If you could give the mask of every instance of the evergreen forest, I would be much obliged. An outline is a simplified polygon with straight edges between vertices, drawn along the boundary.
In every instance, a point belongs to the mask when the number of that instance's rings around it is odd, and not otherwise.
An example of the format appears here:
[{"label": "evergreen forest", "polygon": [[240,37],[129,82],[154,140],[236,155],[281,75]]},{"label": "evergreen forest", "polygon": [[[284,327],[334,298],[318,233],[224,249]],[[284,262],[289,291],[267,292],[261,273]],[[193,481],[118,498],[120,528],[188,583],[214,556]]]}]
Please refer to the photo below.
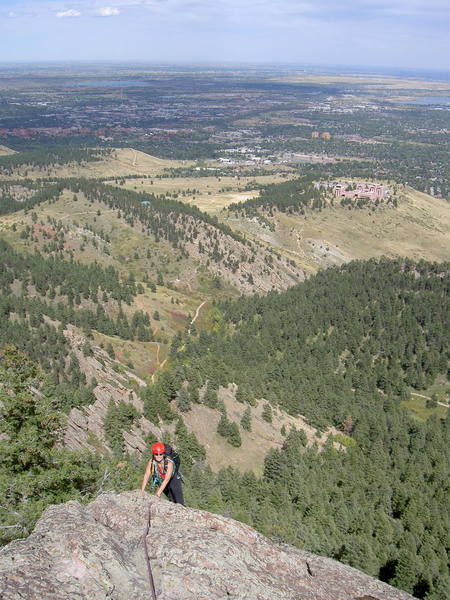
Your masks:
[{"label": "evergreen forest", "polygon": [[[180,453],[186,504],[242,521],[274,540],[341,561],[424,600],[450,599],[449,553],[450,549],[450,268],[449,259],[450,158],[448,76],[369,72],[268,65],[250,68],[134,65],[76,67],[76,72],[61,66],[25,65],[0,68],[0,546],[30,534],[46,506],[71,500],[88,502],[104,491],[139,490],[148,456],[135,451],[156,441],[155,432]],[[339,180],[354,190],[358,183],[375,182],[385,187],[383,198],[336,198],[331,191]]]},{"label": "evergreen forest", "polygon": [[[165,440],[176,444],[181,454],[188,504],[242,520],[274,539],[343,561],[424,599],[444,600],[450,591],[447,564],[448,540],[449,420],[434,416],[424,421],[416,420],[402,404],[412,389],[423,390],[438,377],[448,378],[450,298],[448,265],[383,259],[356,262],[323,271],[285,292],[249,297],[217,304],[215,329],[182,332],[173,339],[169,369],[162,372],[154,383],[141,391],[145,416],[153,422],[175,422],[175,433]],[[114,270],[38,255],[24,257],[3,243],[2,288],[1,427],[0,495],[7,514],[2,536],[4,542],[27,533],[45,505],[73,498],[87,500],[105,489],[134,489],[139,486],[145,461],[124,455],[121,435],[140,415],[129,404],[110,405],[104,430],[113,452],[111,458],[64,450],[58,446],[66,411],[90,401],[79,392],[93,389],[68,353],[62,330],[69,322],[86,330],[107,328],[125,337],[144,331],[149,322],[145,314],[124,323],[124,315],[111,319],[96,302],[105,295],[125,305],[137,291],[134,281],[122,281]],[[310,423],[323,430],[331,423],[343,433],[330,437],[324,448],[308,443],[302,430],[286,430],[283,447],[268,451],[261,476],[228,468],[214,473],[205,462],[205,451],[182,420],[194,403],[202,403],[222,413],[218,431],[233,446],[240,447],[240,432],[252,429],[248,410],[239,424],[230,421],[217,391],[230,383],[237,383],[236,399],[250,407],[264,398],[263,418],[270,422],[272,410],[280,408],[294,415],[304,415]],[[78,305],[78,297],[94,305],[91,311]],[[39,290],[39,296],[30,297],[30,291]]]}]

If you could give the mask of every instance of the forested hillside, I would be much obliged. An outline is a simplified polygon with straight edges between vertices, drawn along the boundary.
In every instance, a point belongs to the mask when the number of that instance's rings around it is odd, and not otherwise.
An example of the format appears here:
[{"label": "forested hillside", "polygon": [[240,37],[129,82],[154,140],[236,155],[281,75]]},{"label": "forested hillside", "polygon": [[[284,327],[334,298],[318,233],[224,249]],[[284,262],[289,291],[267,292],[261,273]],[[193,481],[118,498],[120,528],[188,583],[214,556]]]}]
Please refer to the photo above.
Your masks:
[{"label": "forested hillside", "polygon": [[423,424],[415,422],[394,402],[374,393],[358,395],[366,404],[366,413],[358,420],[358,426],[347,441],[345,451],[337,451],[330,446],[318,455],[316,448],[305,449],[305,440],[300,432],[289,432],[282,450],[269,452],[265,462],[264,476],[258,480],[252,473],[244,475],[231,468],[214,473],[196,468],[189,478],[188,500],[190,505],[230,515],[249,524],[271,537],[347,563],[423,599],[446,600],[450,589],[447,565],[447,548],[449,532],[448,511],[449,418],[445,422],[433,417]]},{"label": "forested hillside", "polygon": [[262,189],[258,197],[240,203],[236,203],[229,205],[228,210],[237,212],[241,211],[248,215],[255,214],[258,207],[270,213],[271,214],[274,208],[284,212],[293,211],[304,212],[305,208],[318,209],[325,205],[322,192],[313,185],[312,181],[303,179],[296,179],[276,184],[272,184]]},{"label": "forested hillside", "polygon": [[[448,81],[432,76],[301,67],[204,68],[83,65],[67,66],[9,65],[0,74],[0,545],[29,533],[45,506],[72,499],[87,501],[103,491],[139,489],[151,442],[157,439],[173,444],[181,455],[186,504],[239,519],[276,540],[343,561],[426,600],[450,599],[448,502],[449,496],[450,222]],[[379,197],[355,193],[362,182],[379,184]],[[339,180],[352,195],[337,198],[334,187]]]},{"label": "forested hillside", "polygon": [[[303,279],[304,273],[294,262],[244,237],[216,218],[200,210],[195,206],[166,196],[121,189],[95,180],[75,179],[61,179],[51,182],[9,182],[0,184],[0,214],[10,214],[33,210],[27,224],[20,218],[11,226],[14,232],[18,231],[21,239],[37,243],[34,249],[49,253],[61,251],[70,256],[75,245],[82,253],[87,244],[86,232],[80,233],[80,224],[84,222],[99,260],[117,260],[117,253],[111,252],[111,244],[121,237],[133,237],[135,246],[131,257],[123,257],[127,271],[134,271],[132,261],[140,265],[139,274],[142,279],[162,280],[162,271],[171,272],[174,280],[186,279],[184,272],[201,271],[215,281],[216,287],[221,287],[221,281],[225,281],[231,287],[245,293],[250,293],[257,290],[283,289]],[[64,214],[64,222],[47,213],[47,220],[42,219],[43,211],[62,199],[65,203],[55,212],[60,218],[62,210],[71,214]],[[75,238],[83,238],[83,243],[74,244]]]},{"label": "forested hillside", "polygon": [[[178,444],[182,453],[189,504],[228,514],[249,523],[270,536],[346,562],[425,599],[444,600],[449,584],[446,566],[449,419],[434,417],[419,423],[400,405],[412,386],[420,390],[441,374],[447,376],[449,337],[449,265],[375,260],[327,270],[290,290],[223,304],[217,311],[215,331],[176,335],[172,350],[172,368],[157,379],[157,384],[141,391],[145,416],[154,423],[179,421],[174,434],[168,438]],[[285,432],[285,446],[267,453],[262,479],[230,468],[213,474],[204,463],[204,451],[175,413],[189,411],[193,402],[201,402],[223,413],[220,426],[232,445],[239,445],[239,431],[251,428],[249,417],[233,427],[217,394],[218,386],[238,382],[237,400],[251,405],[261,397],[296,414],[301,413],[320,428],[334,422],[343,432],[334,438],[340,443],[340,451],[330,444],[320,453],[315,445],[307,449],[304,434],[294,429]],[[64,312],[41,299],[38,312],[12,288],[19,275],[48,293],[58,285],[59,295],[78,266],[34,256],[35,269],[28,271],[24,261],[4,245],[3,311],[21,326],[21,337],[12,339],[60,377],[70,379],[73,367],[59,359],[65,351],[59,329],[50,330],[38,313],[46,309],[51,319],[63,319]],[[123,456],[125,467],[103,481],[110,468],[95,461],[70,484],[68,495],[61,496],[59,479],[52,476],[42,483],[41,502],[30,505],[33,519],[48,501],[80,495],[79,488],[97,490],[99,485],[119,489],[138,485],[143,466]],[[11,440],[17,435],[17,450],[34,437],[20,405],[3,396],[4,432]],[[139,413],[120,405],[109,410],[106,425],[116,456],[121,456],[120,429],[129,427]],[[85,284],[84,294],[133,294],[132,283],[119,283],[114,272],[98,270],[98,284]],[[34,367],[27,367],[15,389],[9,365],[17,358],[9,350],[3,357],[3,394],[29,394]],[[10,522],[23,530],[26,515],[8,488],[15,458],[2,463],[3,499],[11,507]],[[44,418],[49,406],[64,408],[53,385],[29,405],[32,422]],[[27,462],[28,475],[53,469],[48,460],[34,457]],[[81,313],[67,302],[73,320]],[[50,436],[48,449],[38,450],[41,457],[54,445]],[[25,476],[22,494],[29,494]],[[271,419],[269,404],[263,418]],[[43,349],[38,358],[32,346]],[[41,343],[55,335],[53,344]],[[58,348],[55,357],[49,354],[51,348]],[[76,382],[83,389],[82,375]]]},{"label": "forested hillside", "polygon": [[201,334],[195,344],[189,339],[178,343],[178,360],[188,373],[194,368],[206,381],[238,382],[243,402],[262,397],[295,413],[301,413],[318,426],[334,423],[343,431],[337,438],[346,449],[338,451],[331,446],[318,455],[316,448],[305,449],[306,439],[301,432],[289,431],[282,451],[269,451],[262,480],[230,470],[218,474],[198,473],[191,494],[199,506],[220,511],[231,510],[233,515],[276,537],[352,564],[420,597],[444,599],[449,590],[446,556],[448,533],[449,417],[442,421],[433,416],[426,422],[414,421],[400,403],[409,396],[409,388],[423,389],[441,373],[447,377],[448,365],[450,299],[448,265],[383,260],[351,263],[343,268],[327,270],[282,294],[272,294],[263,298],[253,297],[222,306],[223,321],[221,332]]},{"label": "forested hillside", "polygon": [[339,205],[358,208],[369,207],[373,210],[380,206],[397,205],[397,198],[378,199],[374,202],[366,198],[353,199],[347,198],[333,198],[329,191],[316,182],[322,173],[318,171],[311,175],[263,187],[259,195],[244,202],[229,204],[228,210],[238,213],[243,213],[248,216],[255,215],[258,208],[273,217],[273,210],[290,213],[299,213],[304,215],[307,209],[317,211],[329,205]]},{"label": "forested hillside", "polygon": [[[129,304],[142,289],[142,284],[136,285],[133,279],[121,280],[116,270],[110,267],[105,269],[98,265],[85,265],[56,256],[46,258],[38,254],[24,255],[16,252],[4,241],[0,240],[0,250],[2,257],[0,268],[0,346],[8,343],[25,352],[51,376],[52,385],[65,397],[64,410],[92,401],[92,383],[88,386],[78,360],[71,350],[67,339],[63,332],[69,323],[83,330],[86,336],[92,338],[92,329],[110,335],[115,335],[125,339],[148,341],[152,338],[149,315],[140,310],[128,317],[122,309],[122,303]],[[91,353],[90,345],[86,342],[85,353]]]},{"label": "forested hillside", "polygon": [[405,395],[409,386],[422,390],[440,373],[447,375],[450,322],[449,272],[448,265],[384,259],[364,262],[356,261],[341,267],[320,272],[314,277],[282,294],[272,293],[263,297],[254,296],[223,306],[223,320],[230,325],[222,332],[202,333],[197,344],[187,341],[178,354],[183,362],[197,361],[209,376],[220,371],[222,380],[235,382],[249,389],[257,397],[265,396],[292,413],[302,413],[316,425],[339,424],[347,417],[359,415],[364,408],[356,397],[359,392],[381,390],[384,394]]}]

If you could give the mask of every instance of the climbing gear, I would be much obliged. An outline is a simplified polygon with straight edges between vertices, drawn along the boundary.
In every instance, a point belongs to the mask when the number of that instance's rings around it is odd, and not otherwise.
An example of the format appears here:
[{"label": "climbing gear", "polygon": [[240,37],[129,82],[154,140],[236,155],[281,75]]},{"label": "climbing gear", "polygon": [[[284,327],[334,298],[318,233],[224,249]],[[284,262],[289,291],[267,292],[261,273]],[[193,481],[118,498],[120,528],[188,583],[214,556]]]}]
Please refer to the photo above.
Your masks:
[{"label": "climbing gear", "polygon": [[145,555],[147,567],[149,583],[151,588],[152,600],[157,600],[156,592],[150,561],[148,548],[147,543],[147,537],[149,533],[151,526],[151,505],[149,504],[148,516],[146,530],[144,536],[144,541]]},{"label": "climbing gear", "polygon": [[151,486],[158,486],[162,484],[165,478],[167,472],[169,460],[173,466],[173,470],[172,477],[175,473],[175,465],[173,460],[165,456],[161,464],[154,460],[152,462],[152,469]]},{"label": "climbing gear", "polygon": [[168,444],[165,444],[165,455],[170,459],[171,459],[174,464],[174,473],[179,472],[180,462],[181,462],[180,457],[177,452],[173,448],[173,447]]}]

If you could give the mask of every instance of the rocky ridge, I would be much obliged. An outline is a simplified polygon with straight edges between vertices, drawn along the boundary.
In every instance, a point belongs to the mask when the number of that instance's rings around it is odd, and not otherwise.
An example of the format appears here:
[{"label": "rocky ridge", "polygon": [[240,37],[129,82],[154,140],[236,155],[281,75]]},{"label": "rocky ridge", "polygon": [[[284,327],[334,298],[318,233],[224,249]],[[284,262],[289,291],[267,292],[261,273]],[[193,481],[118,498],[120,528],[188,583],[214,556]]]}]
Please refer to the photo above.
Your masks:
[{"label": "rocky ridge", "polygon": [[[87,341],[86,337],[70,325],[64,333],[88,381],[96,380],[97,384],[93,391],[95,401],[91,404],[70,409],[61,444],[71,450],[85,449],[106,454],[111,451],[105,436],[104,424],[111,399],[117,406],[120,402],[131,403],[141,414],[129,431],[123,431],[123,449],[128,454],[143,454],[148,452],[148,444],[145,440],[149,433],[160,440],[167,434],[174,435],[175,423],[153,423],[143,416],[143,403],[136,391],[137,386],[146,387],[147,383],[128,370],[119,373],[114,368],[115,363],[102,348],[90,342],[92,356],[84,356],[82,349]],[[273,408],[273,420],[270,424],[261,416],[264,402],[261,398],[255,407],[251,407],[252,432],[241,432],[242,445],[239,449],[231,446],[216,432],[221,413],[202,404],[194,404],[189,412],[181,414],[186,425],[206,450],[207,463],[215,470],[232,465],[243,472],[260,467],[269,448],[282,448],[285,436],[280,432],[283,426],[288,430],[293,427],[305,433],[308,447],[315,443],[321,449],[330,435],[335,435],[340,432],[332,427],[320,433],[300,416],[294,417],[277,408]],[[237,385],[230,383],[227,387],[219,386],[218,396],[225,404],[229,420],[239,424],[247,406],[236,400]],[[333,442],[335,448],[344,449],[339,443]],[[199,390],[202,395],[206,391],[204,387]],[[134,389],[130,389],[133,382],[137,384]]]},{"label": "rocky ridge", "polygon": [[408,600],[412,597],[345,565],[289,546],[272,542],[248,526],[225,517],[187,508],[137,492],[103,494],[87,506],[74,501],[50,507],[45,511],[32,534],[25,540],[14,541],[0,551],[0,595],[3,600],[147,600],[151,598],[144,548],[145,531],[150,506],[151,528],[146,539],[158,600]]},{"label": "rocky ridge", "polygon": [[[108,447],[104,432],[104,421],[107,413],[110,399],[117,405],[121,402],[130,403],[142,414],[144,405],[136,392],[129,387],[129,380],[134,379],[140,387],[147,386],[145,382],[128,370],[124,375],[113,370],[113,362],[104,350],[92,343],[93,356],[85,357],[82,352],[82,347],[86,342],[86,337],[69,326],[64,333],[69,342],[71,347],[89,381],[95,378],[98,383],[93,392],[95,399],[95,403],[79,408],[72,408],[69,414],[64,432],[63,445],[72,450],[86,448],[92,451],[98,450],[107,451]],[[124,432],[124,450],[130,454],[136,451],[144,452],[147,446],[144,440],[145,435],[151,432],[157,437],[161,437],[162,430],[142,416],[130,432]]]}]

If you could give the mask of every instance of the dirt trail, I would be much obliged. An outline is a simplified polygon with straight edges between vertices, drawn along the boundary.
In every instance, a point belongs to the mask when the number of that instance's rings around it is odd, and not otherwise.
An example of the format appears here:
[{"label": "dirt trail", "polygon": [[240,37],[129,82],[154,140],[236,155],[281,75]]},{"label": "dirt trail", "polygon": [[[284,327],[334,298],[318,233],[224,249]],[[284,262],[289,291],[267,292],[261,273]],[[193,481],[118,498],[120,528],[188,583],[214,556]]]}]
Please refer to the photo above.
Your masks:
[{"label": "dirt trail", "polygon": [[[160,365],[159,362],[160,348],[160,344],[159,342],[155,342],[157,346],[156,360],[155,363],[155,370],[153,373],[151,378],[152,382],[153,383],[154,383],[155,377],[155,375],[158,369],[159,369],[164,365]],[[154,334],[155,336],[158,330],[155,330]],[[163,363],[164,364],[166,361],[163,362]]]},{"label": "dirt trail", "polygon": [[192,326],[198,317],[199,315],[199,313],[201,309],[207,301],[205,299],[197,308],[195,314],[192,320],[191,319],[191,324]]},{"label": "dirt trail", "polygon": [[[432,398],[428,396],[422,394],[411,392],[411,395],[417,396],[428,400],[432,400]],[[437,404],[446,408],[449,408],[449,404],[444,403],[439,401],[435,401]]]},{"label": "dirt trail", "polygon": [[[154,383],[155,376],[157,371],[163,368],[167,361],[166,357],[161,364],[159,359],[160,355],[160,342],[155,342],[157,345],[157,351],[155,365],[155,370],[152,376],[152,383]],[[198,317],[201,309],[205,304],[208,300],[204,300],[197,308],[195,314],[191,321],[190,326],[194,323]],[[155,330],[154,334],[155,336],[158,330]]]}]

